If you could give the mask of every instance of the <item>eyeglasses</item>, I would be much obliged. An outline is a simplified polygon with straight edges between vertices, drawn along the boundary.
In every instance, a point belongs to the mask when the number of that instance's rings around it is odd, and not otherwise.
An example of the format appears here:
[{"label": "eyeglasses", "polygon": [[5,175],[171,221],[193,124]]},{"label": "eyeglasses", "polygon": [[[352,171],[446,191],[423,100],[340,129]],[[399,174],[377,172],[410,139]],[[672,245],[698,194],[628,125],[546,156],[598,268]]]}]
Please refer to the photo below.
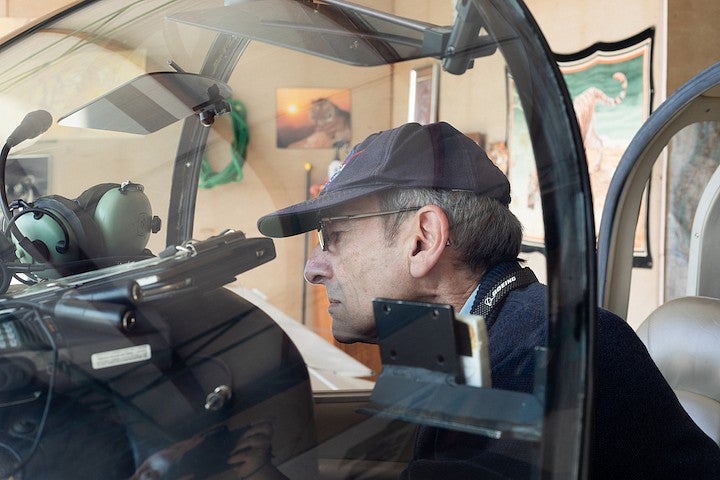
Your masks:
[{"label": "eyeglasses", "polygon": [[344,215],[322,218],[319,223],[318,234],[318,242],[322,251],[327,251],[327,249],[329,242],[324,230],[327,225],[335,221],[341,221],[365,218],[395,214],[417,210],[421,207],[408,207],[406,208],[398,209],[389,211]]}]

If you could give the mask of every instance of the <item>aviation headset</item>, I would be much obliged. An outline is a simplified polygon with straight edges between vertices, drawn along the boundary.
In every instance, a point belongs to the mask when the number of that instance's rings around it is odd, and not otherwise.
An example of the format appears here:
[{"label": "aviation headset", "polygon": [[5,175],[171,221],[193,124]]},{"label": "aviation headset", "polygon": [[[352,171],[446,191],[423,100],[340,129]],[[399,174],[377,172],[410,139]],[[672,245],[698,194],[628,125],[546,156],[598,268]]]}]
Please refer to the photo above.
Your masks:
[{"label": "aviation headset", "polygon": [[22,205],[14,215],[7,229],[16,248],[16,257],[24,264],[48,262],[57,267],[76,261],[141,255],[152,233],[157,233],[160,228],[160,219],[152,214],[151,205],[140,184],[126,182],[122,184],[106,183],[93,186],[74,199],[68,199],[58,195],[51,195],[39,198],[35,202]]}]

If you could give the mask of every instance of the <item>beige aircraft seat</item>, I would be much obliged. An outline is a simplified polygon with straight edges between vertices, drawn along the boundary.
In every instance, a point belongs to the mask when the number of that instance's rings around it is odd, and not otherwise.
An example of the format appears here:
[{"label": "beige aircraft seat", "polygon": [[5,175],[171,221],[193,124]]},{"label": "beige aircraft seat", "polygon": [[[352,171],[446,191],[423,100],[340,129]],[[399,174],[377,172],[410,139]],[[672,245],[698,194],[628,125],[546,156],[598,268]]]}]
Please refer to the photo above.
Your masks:
[{"label": "beige aircraft seat", "polygon": [[699,427],[720,445],[720,299],[700,296],[689,296],[672,300],[657,308],[640,326],[637,333],[648,349],[651,356],[687,411]]}]

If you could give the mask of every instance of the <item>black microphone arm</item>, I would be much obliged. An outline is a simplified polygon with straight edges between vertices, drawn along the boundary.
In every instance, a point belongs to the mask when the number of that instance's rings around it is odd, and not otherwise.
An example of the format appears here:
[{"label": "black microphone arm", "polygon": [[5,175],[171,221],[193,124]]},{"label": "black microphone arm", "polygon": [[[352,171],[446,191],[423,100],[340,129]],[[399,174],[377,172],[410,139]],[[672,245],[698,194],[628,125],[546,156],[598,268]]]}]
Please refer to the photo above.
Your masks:
[{"label": "black microphone arm", "polygon": [[6,144],[10,149],[25,140],[34,138],[43,133],[51,126],[53,119],[50,113],[44,110],[37,110],[29,113],[25,116],[21,123],[8,137],[6,141]]}]

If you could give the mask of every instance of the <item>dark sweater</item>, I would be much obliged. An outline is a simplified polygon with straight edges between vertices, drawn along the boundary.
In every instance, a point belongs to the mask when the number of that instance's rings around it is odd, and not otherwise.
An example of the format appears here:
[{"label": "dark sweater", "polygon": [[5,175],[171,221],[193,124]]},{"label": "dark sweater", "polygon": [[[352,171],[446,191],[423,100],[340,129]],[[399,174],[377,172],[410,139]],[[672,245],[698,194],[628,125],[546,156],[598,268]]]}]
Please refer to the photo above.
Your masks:
[{"label": "dark sweater", "polygon": [[[593,479],[625,478],[642,479],[720,479],[720,448],[696,426],[681,406],[675,395],[650,357],[644,345],[626,322],[606,310],[599,309],[596,333],[595,390],[590,468]],[[538,443],[518,440],[495,440],[475,435],[432,427],[420,427],[418,431],[413,459],[401,478],[411,480],[440,478],[444,480],[479,478],[527,478],[539,468],[540,452]],[[494,315],[490,315],[487,322],[492,382],[493,388],[530,392],[534,382],[535,346],[545,346],[547,334],[547,291],[544,285],[535,282],[529,286],[512,291]],[[503,264],[488,272],[481,281],[478,295],[483,296],[512,265]]]}]

